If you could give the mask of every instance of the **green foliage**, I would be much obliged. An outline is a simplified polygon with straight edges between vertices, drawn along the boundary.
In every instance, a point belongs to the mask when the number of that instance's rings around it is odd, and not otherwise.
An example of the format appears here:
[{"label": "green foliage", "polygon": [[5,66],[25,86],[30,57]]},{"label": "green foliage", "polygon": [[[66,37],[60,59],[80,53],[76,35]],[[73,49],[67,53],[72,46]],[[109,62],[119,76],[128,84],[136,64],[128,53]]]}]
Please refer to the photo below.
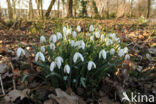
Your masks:
[{"label": "green foliage", "polygon": [[142,25],[147,25],[147,21],[148,23],[147,19],[146,19],[142,16],[138,18],[138,23]]}]

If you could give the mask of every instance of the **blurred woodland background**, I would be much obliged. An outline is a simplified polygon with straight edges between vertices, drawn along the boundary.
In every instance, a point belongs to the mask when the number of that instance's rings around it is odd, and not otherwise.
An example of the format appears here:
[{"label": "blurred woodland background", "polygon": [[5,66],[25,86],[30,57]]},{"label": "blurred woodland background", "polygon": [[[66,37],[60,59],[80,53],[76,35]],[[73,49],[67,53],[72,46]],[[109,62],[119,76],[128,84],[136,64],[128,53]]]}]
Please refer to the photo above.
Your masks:
[{"label": "blurred woodland background", "polygon": [[[49,3],[48,0],[0,0],[0,19],[5,17],[6,18],[7,17],[12,20],[12,19],[15,20],[21,18],[32,20],[33,19],[53,18],[76,17],[80,17],[99,18],[105,19],[120,18],[137,18],[142,16],[144,17],[151,18],[155,18],[156,16],[156,0],[49,0]],[[48,9],[44,9],[43,4],[45,7],[45,2]]]}]

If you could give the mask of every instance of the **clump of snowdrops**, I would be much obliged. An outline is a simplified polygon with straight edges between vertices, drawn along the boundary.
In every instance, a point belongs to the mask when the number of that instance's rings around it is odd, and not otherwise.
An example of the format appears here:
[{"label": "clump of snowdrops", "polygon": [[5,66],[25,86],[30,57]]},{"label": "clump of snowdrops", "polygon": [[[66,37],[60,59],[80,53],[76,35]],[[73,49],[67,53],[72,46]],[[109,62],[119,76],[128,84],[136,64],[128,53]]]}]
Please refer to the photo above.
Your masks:
[{"label": "clump of snowdrops", "polygon": [[[129,54],[128,53],[128,48],[121,44],[119,39],[115,33],[111,33],[105,34],[97,28],[96,28],[92,25],[88,28],[88,32],[83,32],[81,28],[82,27],[78,25],[75,29],[72,28],[68,26],[69,27],[63,27],[63,28],[62,32],[58,32],[53,34],[49,37],[41,36],[40,39],[40,47],[36,47],[35,49],[36,53],[35,59],[35,63],[42,68],[41,76],[42,75],[44,80],[56,87],[64,88],[67,86],[69,86],[73,88],[81,87],[85,88],[93,86],[97,87],[104,76],[109,76],[110,78],[115,71],[116,71],[117,67],[118,63],[119,64],[124,60],[126,60],[130,58]],[[18,48],[17,52],[17,56],[20,57],[21,55],[25,55],[25,50],[21,48]]]}]

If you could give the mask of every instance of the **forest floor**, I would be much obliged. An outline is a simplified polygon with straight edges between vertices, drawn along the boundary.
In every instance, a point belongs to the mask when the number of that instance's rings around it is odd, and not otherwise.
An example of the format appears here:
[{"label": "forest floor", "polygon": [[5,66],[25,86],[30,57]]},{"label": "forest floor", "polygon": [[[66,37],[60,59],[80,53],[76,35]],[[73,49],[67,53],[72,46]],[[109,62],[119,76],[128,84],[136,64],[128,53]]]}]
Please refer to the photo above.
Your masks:
[{"label": "forest floor", "polygon": [[[155,103],[156,101],[156,22],[151,21],[145,24],[138,23],[138,20],[124,19],[109,20],[75,19],[53,19],[55,20],[37,21],[19,21],[7,23],[7,22],[4,23],[0,22],[0,74],[2,78],[5,91],[6,95],[3,95],[1,88],[0,91],[0,104],[62,104],[122,104],[120,97],[119,90],[132,91],[137,91],[144,95],[155,95]],[[117,75],[117,79],[111,79],[107,77],[102,81],[101,87],[96,94],[91,97],[86,97],[82,94],[85,93],[82,88],[75,92],[70,88],[65,91],[60,89],[56,89],[52,87],[40,82],[36,77],[39,72],[40,72],[37,66],[33,64],[34,60],[34,56],[27,55],[28,59],[25,61],[17,61],[16,52],[17,48],[21,45],[33,53],[32,45],[37,45],[39,42],[39,37],[43,34],[50,36],[54,32],[58,31],[63,24],[73,26],[77,26],[79,23],[83,29],[87,28],[92,23],[96,25],[101,29],[102,29],[106,32],[115,32],[120,38],[122,42],[128,43],[129,52],[131,56],[131,61],[126,61],[120,68],[127,68],[126,72],[122,72]],[[57,96],[58,92],[61,96],[59,99]],[[25,75],[32,75],[28,77]],[[26,94],[29,93],[29,96]],[[1,70],[4,69],[5,71]]]}]

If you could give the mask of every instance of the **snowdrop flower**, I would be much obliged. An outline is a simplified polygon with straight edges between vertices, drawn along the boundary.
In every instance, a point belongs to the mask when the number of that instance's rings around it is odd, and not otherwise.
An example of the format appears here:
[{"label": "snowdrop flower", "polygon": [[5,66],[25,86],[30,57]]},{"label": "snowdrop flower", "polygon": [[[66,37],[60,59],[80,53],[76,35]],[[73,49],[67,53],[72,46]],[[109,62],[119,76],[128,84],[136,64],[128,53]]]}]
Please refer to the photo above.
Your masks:
[{"label": "snowdrop flower", "polygon": [[53,61],[50,65],[50,71],[54,71],[55,66],[56,68],[56,63]]},{"label": "snowdrop flower", "polygon": [[77,31],[80,32],[81,32],[81,26],[79,24],[77,27]]},{"label": "snowdrop flower", "polygon": [[45,43],[46,42],[46,38],[43,36],[41,36],[40,39],[40,43]]},{"label": "snowdrop flower", "polygon": [[106,59],[107,55],[106,51],[104,49],[100,51],[99,54],[99,58],[103,57],[103,59]]},{"label": "snowdrop flower", "polygon": [[41,51],[42,52],[44,53],[45,51],[45,47],[43,46],[42,45],[40,49]]},{"label": "snowdrop flower", "polygon": [[126,46],[124,49],[124,53],[128,53],[128,48]]},{"label": "snowdrop flower", "polygon": [[57,36],[54,34],[50,36],[49,41],[49,42],[53,41],[51,42],[56,43],[57,39]]},{"label": "snowdrop flower", "polygon": [[85,44],[83,40],[79,40],[81,41],[76,41],[74,44],[75,47],[78,46],[79,50],[80,48],[85,49]]},{"label": "snowdrop flower", "polygon": [[70,67],[67,63],[64,68],[64,72],[68,74],[70,73]]},{"label": "snowdrop flower", "polygon": [[100,32],[98,31],[99,32],[95,32],[95,34],[96,38],[100,38]]},{"label": "snowdrop flower", "polygon": [[76,63],[78,58],[80,58],[83,63],[84,59],[84,58],[81,53],[77,52],[74,54],[73,61],[75,63]]},{"label": "snowdrop flower", "polygon": [[75,41],[74,40],[70,40],[70,43],[73,48],[75,45]]},{"label": "snowdrop flower", "polygon": [[96,68],[96,65],[93,61],[89,61],[88,64],[88,70],[89,72],[92,68],[92,67]]},{"label": "snowdrop flower", "polygon": [[115,49],[113,47],[110,51],[110,54],[113,55],[115,54]]},{"label": "snowdrop flower", "polygon": [[45,58],[42,52],[38,52],[35,57],[35,59],[36,63],[39,59],[44,62],[45,60]]},{"label": "snowdrop flower", "polygon": [[70,29],[67,29],[67,35],[71,34],[72,32],[72,28],[68,28]]},{"label": "snowdrop flower", "polygon": [[63,58],[59,56],[57,58],[56,56],[55,62],[58,68],[60,69],[63,62]]},{"label": "snowdrop flower", "polygon": [[84,49],[85,49],[85,44],[83,40],[80,40],[79,42],[79,46],[77,47]]},{"label": "snowdrop flower", "polygon": [[90,36],[90,40],[94,41],[92,40],[94,40],[94,36]]},{"label": "snowdrop flower", "polygon": [[104,34],[101,35],[101,40],[103,41],[105,38]]},{"label": "snowdrop flower", "polygon": [[73,30],[72,35],[75,39],[77,35],[76,31],[75,30],[74,32]]},{"label": "snowdrop flower", "polygon": [[109,37],[114,38],[116,38],[116,34],[115,33],[111,33],[110,32]]},{"label": "snowdrop flower", "polygon": [[125,60],[129,60],[130,59],[130,55],[128,54],[125,55]]},{"label": "snowdrop flower", "polygon": [[106,40],[105,38],[106,44],[106,46],[108,46],[114,43],[113,42],[112,40],[107,38]]},{"label": "snowdrop flower", "polygon": [[67,33],[67,29],[64,25],[63,30],[63,34],[66,35]]},{"label": "snowdrop flower", "polygon": [[94,31],[94,26],[92,25],[90,25],[89,31],[92,31],[90,32]]},{"label": "snowdrop flower", "polygon": [[55,48],[56,48],[54,43],[51,43],[49,47],[51,48],[49,49],[55,50]]},{"label": "snowdrop flower", "polygon": [[120,49],[118,52],[118,54],[120,57],[124,56],[125,52],[124,54],[124,49]]},{"label": "snowdrop flower", "polygon": [[58,40],[62,39],[62,33],[61,32],[57,32],[57,38]]},{"label": "snowdrop flower", "polygon": [[16,53],[18,58],[19,57],[22,55],[25,55],[25,52],[23,48],[18,48]]}]

